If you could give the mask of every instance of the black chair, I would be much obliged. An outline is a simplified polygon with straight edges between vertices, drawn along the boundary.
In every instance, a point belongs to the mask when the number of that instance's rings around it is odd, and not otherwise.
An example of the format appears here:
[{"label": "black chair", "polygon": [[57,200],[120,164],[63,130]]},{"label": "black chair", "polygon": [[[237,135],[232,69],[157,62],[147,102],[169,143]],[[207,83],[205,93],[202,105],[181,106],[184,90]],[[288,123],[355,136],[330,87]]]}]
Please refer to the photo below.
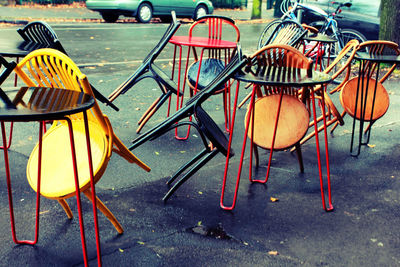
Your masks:
[{"label": "black chair", "polygon": [[[22,38],[29,44],[27,45],[41,44],[40,48],[46,47],[47,48],[52,48],[57,50],[67,55],[68,55],[66,51],[59,40],[54,30],[46,22],[40,21],[34,21],[29,23],[22,28],[18,29],[17,31]],[[104,96],[92,85],[91,86],[95,96],[98,100],[106,105],[108,105],[118,112],[119,109]]]},{"label": "black chair", "polygon": [[[1,56],[0,57],[0,86],[9,76],[12,72],[16,66],[16,63],[12,61],[10,63]],[[0,89],[0,97],[3,102],[3,104],[9,107],[15,107],[11,100],[8,97],[2,89],[1,87]],[[11,123],[9,136],[8,143],[6,146],[0,146],[0,149],[7,149],[10,147],[11,143],[13,126],[13,123]]]},{"label": "black chair", "polygon": [[[228,153],[228,140],[225,135],[208,114],[204,110],[201,105],[206,100],[210,97],[226,83],[247,63],[246,57],[242,56],[240,46],[237,49],[238,52],[220,74],[205,88],[188,100],[184,107],[183,107],[174,114],[161,123],[132,141],[133,145],[128,149],[133,150],[147,141],[152,140],[177,127],[184,125],[192,125],[199,133],[205,148],[192,159],[181,167],[170,179],[166,184],[171,184],[174,180],[190,167],[192,168],[182,176],[170,189],[162,199],[166,202],[172,194],[177,190],[177,188],[193,175],[197,171],[216,155],[220,152],[226,157]],[[179,122],[182,120],[190,117],[194,115],[196,122],[192,121],[187,121]],[[235,154],[230,149],[229,158]],[[207,139],[212,143],[211,147],[207,144]]]},{"label": "black chair", "polygon": [[155,100],[151,106],[146,111],[138,122],[139,126],[137,130],[138,133],[151,117],[165,102],[172,94],[178,94],[176,83],[159,67],[154,62],[172,37],[179,28],[181,24],[176,18],[175,12],[171,12],[172,16],[172,21],[163,36],[157,44],[146,57],[136,71],[114,91],[109,95],[108,99],[112,102],[119,96],[125,93],[140,81],[146,78],[153,78],[161,90],[161,96]]}]

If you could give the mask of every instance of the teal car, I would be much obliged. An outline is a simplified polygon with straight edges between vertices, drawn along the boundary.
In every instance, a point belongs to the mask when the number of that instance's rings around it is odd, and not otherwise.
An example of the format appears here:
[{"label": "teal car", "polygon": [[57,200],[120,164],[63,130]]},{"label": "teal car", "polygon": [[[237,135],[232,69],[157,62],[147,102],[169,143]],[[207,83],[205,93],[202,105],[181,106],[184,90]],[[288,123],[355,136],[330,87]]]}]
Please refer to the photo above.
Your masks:
[{"label": "teal car", "polygon": [[86,7],[91,10],[99,12],[104,20],[107,22],[116,22],[121,15],[127,17],[136,17],[137,20],[142,23],[148,23],[154,17],[158,17],[163,21],[169,21],[171,18],[171,11],[174,10],[177,17],[191,18],[195,19],[208,14],[212,14],[214,9],[211,1],[207,0],[86,0]]}]

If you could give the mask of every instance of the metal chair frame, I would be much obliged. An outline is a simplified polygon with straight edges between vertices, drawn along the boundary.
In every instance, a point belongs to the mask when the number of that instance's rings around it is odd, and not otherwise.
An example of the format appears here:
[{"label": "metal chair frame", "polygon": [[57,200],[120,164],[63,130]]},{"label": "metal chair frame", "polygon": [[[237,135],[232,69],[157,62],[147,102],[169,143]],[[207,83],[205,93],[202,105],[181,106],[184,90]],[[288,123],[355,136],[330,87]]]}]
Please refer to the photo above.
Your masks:
[{"label": "metal chair frame", "polygon": [[139,132],[147,122],[154,114],[165,102],[169,98],[174,94],[178,94],[176,83],[159,67],[154,62],[172,37],[180,27],[181,23],[176,20],[175,12],[172,12],[172,16],[173,20],[158,43],[150,52],[136,71],[116,89],[108,96],[109,101],[113,102],[117,97],[125,93],[140,81],[146,78],[152,78],[158,85],[161,91],[161,96],[157,98],[145,112],[139,120],[138,122],[139,126],[135,132]]},{"label": "metal chair frame", "polygon": [[[224,69],[206,88],[199,92],[187,101],[186,105],[180,109],[174,114],[161,123],[132,141],[133,145],[128,149],[132,150],[138,147],[147,141],[155,139],[169,131],[183,125],[190,125],[195,127],[199,133],[205,148],[192,159],[175,172],[167,183],[170,184],[189,167],[194,166],[186,173],[185,173],[165,195],[163,199],[166,202],[172,194],[176,191],[178,187],[182,184],[217,154],[220,152],[228,157],[228,141],[225,135],[208,114],[204,110],[201,106],[203,102],[213,95],[226,83],[246,64],[247,60],[241,53],[240,46],[238,44],[238,52]],[[193,114],[197,122],[190,121],[178,122],[184,119],[191,117]],[[207,144],[206,137],[212,143],[211,147]],[[229,157],[233,156],[233,151],[230,151]]]}]

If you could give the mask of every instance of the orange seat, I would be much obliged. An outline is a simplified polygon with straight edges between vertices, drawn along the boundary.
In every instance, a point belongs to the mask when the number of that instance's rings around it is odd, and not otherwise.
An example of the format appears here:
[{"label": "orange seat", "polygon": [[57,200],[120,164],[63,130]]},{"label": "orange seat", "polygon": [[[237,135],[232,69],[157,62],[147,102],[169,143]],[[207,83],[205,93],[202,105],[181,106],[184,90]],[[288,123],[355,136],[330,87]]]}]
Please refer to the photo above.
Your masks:
[{"label": "orange seat", "polygon": [[[362,92],[363,96],[367,95],[367,99],[366,101],[364,121],[374,121],[380,118],[385,114],[388,109],[389,105],[389,96],[386,90],[383,85],[379,82],[376,84],[376,80],[372,78],[365,78],[359,83],[363,85]],[[354,117],[359,120],[361,119],[361,92],[359,92],[359,96],[357,102],[357,111],[356,108],[356,103],[358,82],[359,78],[355,77],[348,81],[340,92],[340,100],[342,105],[345,110],[350,116]],[[375,101],[373,106],[374,91],[376,85]]]},{"label": "orange seat", "polygon": [[[274,150],[282,150],[293,146],[301,140],[308,130],[309,118],[309,113],[305,105],[296,97],[288,95],[282,95],[282,104],[285,108],[280,111],[279,118],[274,146]],[[255,102],[254,108],[255,120],[254,129],[253,142],[257,145],[268,150],[272,147],[272,143],[274,131],[274,127],[277,115],[276,113],[279,103],[280,95],[274,94],[276,95],[268,95],[258,99]],[[250,124],[248,133],[248,137],[251,138],[253,131],[252,117],[250,120]],[[246,114],[245,123],[249,114],[249,109]]]}]

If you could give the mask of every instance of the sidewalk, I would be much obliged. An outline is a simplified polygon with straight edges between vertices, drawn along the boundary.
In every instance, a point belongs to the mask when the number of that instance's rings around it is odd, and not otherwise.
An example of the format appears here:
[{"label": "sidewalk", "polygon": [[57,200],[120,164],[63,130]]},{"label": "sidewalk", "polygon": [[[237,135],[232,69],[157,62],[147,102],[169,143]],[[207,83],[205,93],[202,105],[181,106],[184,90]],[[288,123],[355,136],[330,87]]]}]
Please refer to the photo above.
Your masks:
[{"label": "sidewalk", "polygon": [[[79,21],[88,22],[104,22],[98,12],[91,11],[83,6],[81,7],[61,6],[57,7],[47,6],[34,6],[30,7],[26,6],[16,6],[12,7],[6,6],[0,6],[0,23],[25,24],[33,20],[39,20],[55,22],[75,22]],[[214,14],[228,16],[235,20],[246,21],[250,22],[251,12],[251,3],[247,9],[237,9],[233,10],[227,9],[215,9]],[[262,20],[269,20],[273,18],[273,9],[267,10],[266,11],[264,3],[262,13]],[[121,16],[120,21],[127,18]],[[255,23],[261,20],[255,20],[251,22]]]}]

